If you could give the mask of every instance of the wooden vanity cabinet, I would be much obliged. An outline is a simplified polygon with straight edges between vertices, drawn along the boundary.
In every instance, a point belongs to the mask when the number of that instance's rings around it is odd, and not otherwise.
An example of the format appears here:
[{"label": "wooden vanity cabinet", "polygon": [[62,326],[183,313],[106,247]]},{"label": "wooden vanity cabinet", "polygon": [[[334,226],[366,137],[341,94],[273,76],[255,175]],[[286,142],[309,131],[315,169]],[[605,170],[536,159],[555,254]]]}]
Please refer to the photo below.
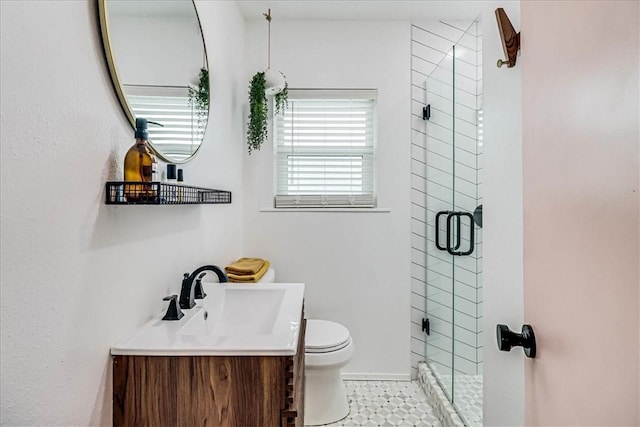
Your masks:
[{"label": "wooden vanity cabinet", "polygon": [[113,424],[117,426],[226,426],[249,427],[291,426],[304,427],[304,343],[306,320],[302,319],[296,356],[149,356],[121,355],[113,356]]}]

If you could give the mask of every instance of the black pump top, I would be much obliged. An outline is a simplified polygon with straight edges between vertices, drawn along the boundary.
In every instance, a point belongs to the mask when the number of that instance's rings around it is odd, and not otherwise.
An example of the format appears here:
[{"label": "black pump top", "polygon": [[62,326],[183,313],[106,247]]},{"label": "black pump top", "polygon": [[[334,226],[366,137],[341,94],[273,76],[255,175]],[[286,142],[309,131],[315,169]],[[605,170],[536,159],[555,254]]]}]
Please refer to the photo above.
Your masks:
[{"label": "black pump top", "polygon": [[148,123],[147,119],[143,118],[136,118],[136,123],[135,138],[148,139],[149,134],[148,133]]},{"label": "black pump top", "polygon": [[174,164],[167,164],[167,176],[166,174],[167,179],[174,180],[176,179],[176,167],[178,167]]},{"label": "black pump top", "polygon": [[136,139],[140,138],[145,140],[149,138],[148,128],[148,124],[152,124],[157,125],[162,127],[163,125],[159,123],[148,120],[144,118],[136,118],[136,129],[134,134]]}]

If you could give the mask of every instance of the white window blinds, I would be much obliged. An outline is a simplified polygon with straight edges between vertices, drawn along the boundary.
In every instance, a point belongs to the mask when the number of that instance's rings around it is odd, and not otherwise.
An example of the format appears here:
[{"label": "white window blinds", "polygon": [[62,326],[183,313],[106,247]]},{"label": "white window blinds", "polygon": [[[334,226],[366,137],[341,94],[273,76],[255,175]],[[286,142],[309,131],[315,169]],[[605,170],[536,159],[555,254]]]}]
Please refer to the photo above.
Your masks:
[{"label": "white window blinds", "polygon": [[289,90],[289,104],[284,113],[274,116],[275,182],[275,208],[334,207],[375,207],[375,166],[376,106],[377,90]]},{"label": "white window blinds", "polygon": [[189,158],[198,147],[204,134],[206,126],[206,112],[200,116],[198,109],[190,105],[188,97],[188,87],[126,85],[127,101],[135,117],[141,117],[162,124],[163,127],[152,125],[148,126],[149,138],[155,147],[165,155],[173,159],[180,160]]}]

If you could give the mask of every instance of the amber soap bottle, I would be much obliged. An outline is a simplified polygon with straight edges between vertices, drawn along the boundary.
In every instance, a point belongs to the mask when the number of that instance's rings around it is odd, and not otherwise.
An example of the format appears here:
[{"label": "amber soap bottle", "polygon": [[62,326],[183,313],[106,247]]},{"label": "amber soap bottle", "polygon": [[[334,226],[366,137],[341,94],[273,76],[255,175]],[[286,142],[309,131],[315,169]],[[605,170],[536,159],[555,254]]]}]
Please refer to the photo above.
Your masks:
[{"label": "amber soap bottle", "polygon": [[[124,166],[124,181],[149,182],[157,181],[157,160],[148,143],[148,121],[143,118],[136,118],[135,143],[128,151],[125,157]],[[158,196],[154,185],[150,184],[125,184],[124,189],[124,193],[128,202],[145,201],[152,201]]]}]

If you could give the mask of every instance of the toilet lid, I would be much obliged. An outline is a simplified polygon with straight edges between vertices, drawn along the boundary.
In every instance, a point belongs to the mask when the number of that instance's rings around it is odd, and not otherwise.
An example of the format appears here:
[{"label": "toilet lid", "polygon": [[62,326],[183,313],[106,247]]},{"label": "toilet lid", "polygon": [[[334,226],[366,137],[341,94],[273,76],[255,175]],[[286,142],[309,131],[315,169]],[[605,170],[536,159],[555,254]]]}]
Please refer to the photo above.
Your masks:
[{"label": "toilet lid", "polygon": [[350,343],[350,335],[348,329],[339,323],[323,320],[312,319],[307,321],[305,337],[305,351],[309,353],[321,353],[335,351],[345,347]]}]

